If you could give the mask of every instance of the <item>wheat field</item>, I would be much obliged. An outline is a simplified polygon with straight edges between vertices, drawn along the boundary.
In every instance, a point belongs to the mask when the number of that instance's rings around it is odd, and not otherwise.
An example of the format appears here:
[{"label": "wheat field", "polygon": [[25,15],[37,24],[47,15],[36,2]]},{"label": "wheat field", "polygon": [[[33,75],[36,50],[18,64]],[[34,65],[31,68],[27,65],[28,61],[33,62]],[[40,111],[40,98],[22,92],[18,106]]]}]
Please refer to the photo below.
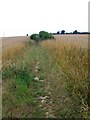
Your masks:
[{"label": "wheat field", "polygon": [[2,48],[3,52],[5,48],[6,49],[10,47],[14,47],[14,46],[24,42],[28,40],[26,39],[29,39],[29,37],[25,36],[17,36],[15,37],[2,37]]}]

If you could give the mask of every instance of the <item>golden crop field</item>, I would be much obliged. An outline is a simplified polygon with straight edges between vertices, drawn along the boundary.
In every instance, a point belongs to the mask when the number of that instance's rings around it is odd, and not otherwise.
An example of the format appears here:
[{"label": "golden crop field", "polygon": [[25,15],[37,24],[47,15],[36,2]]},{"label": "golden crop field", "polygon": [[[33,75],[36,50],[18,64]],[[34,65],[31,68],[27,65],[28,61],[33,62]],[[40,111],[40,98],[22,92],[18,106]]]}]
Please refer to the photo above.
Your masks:
[{"label": "golden crop field", "polygon": [[56,40],[57,41],[61,43],[62,44],[68,44],[66,45],[70,44],[75,45],[78,47],[78,46],[84,48],[88,48],[88,35],[60,35],[58,36],[59,35],[55,36]]},{"label": "golden crop field", "polygon": [[2,50],[3,50],[10,47],[15,47],[15,45],[17,45],[26,41],[28,41],[26,40],[30,37],[24,36],[18,36],[14,37],[3,37],[2,40]]}]

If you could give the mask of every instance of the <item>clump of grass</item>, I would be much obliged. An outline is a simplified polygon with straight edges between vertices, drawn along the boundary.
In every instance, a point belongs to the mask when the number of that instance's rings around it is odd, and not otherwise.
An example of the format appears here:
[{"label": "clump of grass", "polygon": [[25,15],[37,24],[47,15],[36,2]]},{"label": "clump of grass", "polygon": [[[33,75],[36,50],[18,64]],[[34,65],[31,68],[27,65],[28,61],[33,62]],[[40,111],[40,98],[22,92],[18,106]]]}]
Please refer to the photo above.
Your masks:
[{"label": "clump of grass", "polygon": [[[70,113],[68,115],[76,117],[84,117],[82,118],[88,117],[88,110],[87,99],[88,83],[88,49],[78,45],[78,46],[73,43],[66,42],[50,41],[45,41],[41,43],[42,46],[48,48],[50,51],[54,60],[57,64],[62,70],[65,76],[63,76],[63,80],[66,81],[66,89],[70,99],[73,101],[72,104],[73,108],[69,109]],[[66,111],[62,114],[65,114],[67,118]],[[75,112],[72,112],[73,111]]]}]

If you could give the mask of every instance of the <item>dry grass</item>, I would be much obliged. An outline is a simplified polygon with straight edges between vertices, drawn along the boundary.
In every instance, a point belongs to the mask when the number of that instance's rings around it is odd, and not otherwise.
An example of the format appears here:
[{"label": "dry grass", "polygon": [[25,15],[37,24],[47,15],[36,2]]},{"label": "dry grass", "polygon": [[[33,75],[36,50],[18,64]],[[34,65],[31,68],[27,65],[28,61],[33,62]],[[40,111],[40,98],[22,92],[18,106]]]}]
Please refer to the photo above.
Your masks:
[{"label": "dry grass", "polygon": [[[28,41],[28,37],[26,36],[19,36],[17,37],[3,37],[2,40],[2,47],[1,45],[2,51],[2,61],[3,65],[6,64],[10,64],[8,63],[13,60],[18,58],[20,56],[21,58],[24,54],[24,51],[26,47],[25,45],[27,45],[24,43]],[[6,62],[7,60],[7,63]]]},{"label": "dry grass", "polygon": [[[88,44],[87,39],[85,40],[79,40],[78,36],[74,36],[75,38],[77,37],[77,40],[73,40],[75,41],[71,40],[61,39],[61,35],[59,38],[58,36],[58,39],[52,41],[48,40],[50,41],[44,41],[42,44],[43,46],[48,48],[49,49],[53,52],[53,57],[57,62],[59,65],[63,66],[64,69],[68,68],[69,72],[70,70],[74,72],[73,73],[72,75],[73,75],[77,76],[77,79],[79,75],[80,78],[82,78],[86,76],[84,70],[88,72],[87,69],[88,71]],[[84,74],[81,73],[83,72]]]},{"label": "dry grass", "polygon": [[[52,55],[54,60],[57,64],[62,70],[65,75],[63,79],[66,83],[67,87],[66,88],[68,93],[70,97],[73,101],[73,111],[75,111],[75,114],[79,115],[77,116],[82,116],[83,118],[88,117],[88,110],[87,99],[88,81],[88,41],[87,36],[82,36],[75,35],[73,36],[56,36],[56,40],[52,40],[45,41],[41,43],[42,46],[47,48],[48,49],[49,49]],[[82,40],[83,37],[87,38]],[[54,87],[53,89],[55,89]]]},{"label": "dry grass", "polygon": [[18,55],[22,56],[23,52],[25,48],[25,44],[21,43],[20,44],[13,47],[10,47],[4,50],[2,54],[2,58],[3,62],[8,61],[6,60],[10,60],[16,57],[16,55]]}]

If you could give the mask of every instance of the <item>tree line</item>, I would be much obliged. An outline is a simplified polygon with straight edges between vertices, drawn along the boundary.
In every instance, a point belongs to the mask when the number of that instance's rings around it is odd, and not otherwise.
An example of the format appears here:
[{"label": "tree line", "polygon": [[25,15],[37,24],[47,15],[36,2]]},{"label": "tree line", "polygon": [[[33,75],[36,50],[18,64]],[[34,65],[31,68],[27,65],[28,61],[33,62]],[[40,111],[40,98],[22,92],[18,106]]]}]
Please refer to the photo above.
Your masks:
[{"label": "tree line", "polygon": [[[37,33],[31,35],[30,38],[31,39],[36,41],[36,42],[44,40],[53,39],[55,39],[53,35],[67,34],[90,34],[90,32],[77,32],[79,31],[75,30],[74,31],[69,33],[65,32],[65,30],[60,31],[62,32],[58,31],[56,32],[58,33],[49,33],[45,31],[40,31],[38,35]],[[25,35],[28,36],[28,34]]]},{"label": "tree line", "polygon": [[79,32],[76,30],[75,30],[72,32],[67,33],[69,32],[65,32],[65,30],[60,31],[62,32],[58,31],[56,32],[58,33],[52,33],[53,35],[64,34],[90,34],[90,32]]}]

